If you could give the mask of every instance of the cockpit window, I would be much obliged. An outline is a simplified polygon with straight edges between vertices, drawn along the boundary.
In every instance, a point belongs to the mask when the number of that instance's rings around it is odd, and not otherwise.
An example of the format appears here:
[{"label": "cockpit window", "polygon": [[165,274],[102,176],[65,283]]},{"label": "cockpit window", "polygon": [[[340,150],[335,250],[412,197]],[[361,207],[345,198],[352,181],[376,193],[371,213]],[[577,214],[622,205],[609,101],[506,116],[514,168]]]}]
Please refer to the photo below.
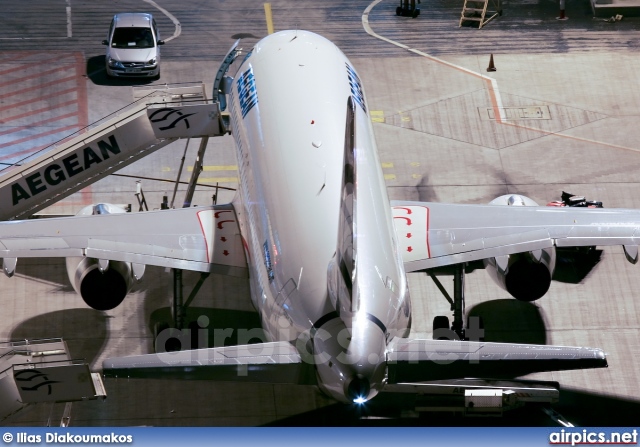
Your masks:
[{"label": "cockpit window", "polygon": [[242,61],[243,64],[252,54],[253,50],[253,49],[252,49],[247,53]]},{"label": "cockpit window", "polygon": [[152,32],[150,28],[123,27],[115,29],[111,45],[114,48],[153,48],[155,44]]}]

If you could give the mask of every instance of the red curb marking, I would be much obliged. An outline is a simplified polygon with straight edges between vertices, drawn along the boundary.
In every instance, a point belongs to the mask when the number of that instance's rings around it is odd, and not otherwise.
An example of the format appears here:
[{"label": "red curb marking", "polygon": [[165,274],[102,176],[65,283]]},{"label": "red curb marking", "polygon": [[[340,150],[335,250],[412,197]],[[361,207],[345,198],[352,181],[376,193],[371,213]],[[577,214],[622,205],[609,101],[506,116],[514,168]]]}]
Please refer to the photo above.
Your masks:
[{"label": "red curb marking", "polygon": [[72,112],[64,115],[55,116],[47,119],[32,123],[28,125],[16,127],[11,128],[5,131],[0,131],[0,136],[6,135],[35,127],[41,126],[49,123],[61,120],[68,118],[74,117],[78,114],[76,112]]},{"label": "red curb marking", "polygon": [[73,75],[68,77],[59,79],[42,84],[39,84],[35,86],[26,88],[21,90],[12,91],[12,92],[0,95],[0,99],[2,99],[21,94],[30,92],[36,90],[55,85],[64,83],[70,81],[75,81],[77,76]]},{"label": "red curb marking", "polygon": [[[66,71],[68,72],[73,69],[73,65],[67,64],[53,69],[42,72],[39,72],[28,76],[24,76],[13,80],[2,83],[0,83],[0,87],[9,86],[25,80],[35,79],[39,78],[62,71]],[[32,67],[37,64],[30,64],[28,65],[19,66],[11,69],[0,72],[0,75],[3,75],[9,72],[23,70],[27,68]]]},{"label": "red curb marking", "polygon": [[[70,100],[52,107],[51,106],[42,108],[27,112],[21,114],[8,117],[0,120],[0,124],[4,124],[4,123],[40,113],[50,111],[70,105],[75,104],[77,100]],[[14,108],[11,106],[7,108]]]},{"label": "red curb marking", "polygon": [[40,101],[47,99],[54,98],[57,96],[61,96],[65,94],[78,92],[76,88],[71,88],[58,92],[52,93],[48,95],[45,95],[25,101],[18,103],[13,104],[2,108],[0,108],[0,111],[11,109]]},{"label": "red curb marking", "polygon": [[[77,128],[78,127],[77,123],[60,128],[55,128],[45,132],[43,132],[19,139],[0,144],[0,149],[10,146],[19,144],[28,141],[59,133],[68,130]],[[21,151],[12,153],[12,155],[20,154],[20,153],[33,151],[31,149]]]}]

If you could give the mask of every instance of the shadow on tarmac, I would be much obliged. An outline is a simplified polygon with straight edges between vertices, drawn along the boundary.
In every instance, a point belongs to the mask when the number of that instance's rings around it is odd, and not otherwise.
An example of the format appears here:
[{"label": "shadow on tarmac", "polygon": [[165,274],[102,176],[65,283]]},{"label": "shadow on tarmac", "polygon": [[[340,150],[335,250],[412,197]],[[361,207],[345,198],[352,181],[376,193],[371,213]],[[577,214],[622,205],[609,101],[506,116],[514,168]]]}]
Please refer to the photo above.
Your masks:
[{"label": "shadow on tarmac", "polygon": [[547,344],[546,326],[539,308],[533,303],[519,301],[515,299],[499,299],[481,303],[469,308],[468,317],[482,317],[485,330],[484,339],[488,342],[501,342],[535,344]]},{"label": "shadow on tarmac", "polygon": [[131,86],[146,85],[158,81],[158,79],[146,77],[110,78],[112,77],[107,76],[105,66],[105,58],[104,54],[99,56],[94,56],[87,59],[86,68],[87,77],[96,85],[113,86]]},{"label": "shadow on tarmac", "polygon": [[[177,334],[181,345],[178,350],[238,345],[267,342],[267,338],[261,328],[260,319],[257,312],[199,307],[189,307],[186,312],[184,327],[182,332],[187,336],[183,337]],[[152,312],[149,321],[149,331],[157,336],[158,326],[165,324],[164,328],[171,326],[173,321],[171,308],[163,307]],[[191,347],[182,346],[186,343],[191,345]]]},{"label": "shadow on tarmac", "polygon": [[598,249],[592,249],[588,251],[584,251],[573,249],[567,249],[563,250],[557,250],[556,259],[556,268],[553,275],[553,280],[560,282],[574,284],[580,283],[584,280],[600,261],[602,256],[602,250]]},{"label": "shadow on tarmac", "polygon": [[19,324],[11,333],[10,340],[27,340],[53,338],[62,337],[67,344],[71,358],[76,359],[81,359],[90,364],[95,360],[105,347],[108,337],[107,329],[109,316],[103,312],[87,308],[85,309],[71,309],[45,313],[26,320]]},{"label": "shadow on tarmac", "polygon": [[[382,393],[363,406],[340,404],[334,404],[312,411],[277,420],[266,426],[407,426],[453,427],[458,426],[480,427],[484,426],[505,427],[556,427],[561,426],[544,412],[542,406],[532,404],[504,413],[502,417],[465,417],[460,413],[428,412],[416,413],[415,408],[416,399],[414,395]],[[560,403],[552,406],[564,419],[576,426],[625,427],[637,426],[640,401],[599,395],[587,392],[567,389],[560,389]]]}]

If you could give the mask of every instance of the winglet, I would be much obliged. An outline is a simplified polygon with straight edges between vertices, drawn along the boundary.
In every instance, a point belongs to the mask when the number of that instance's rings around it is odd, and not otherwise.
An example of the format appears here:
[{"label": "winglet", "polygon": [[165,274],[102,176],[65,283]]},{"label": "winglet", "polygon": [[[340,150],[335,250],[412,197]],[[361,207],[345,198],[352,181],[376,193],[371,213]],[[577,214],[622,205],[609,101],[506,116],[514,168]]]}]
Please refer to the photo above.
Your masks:
[{"label": "winglet", "polygon": [[5,274],[7,277],[11,277],[14,275],[16,266],[17,264],[17,258],[13,257],[9,258],[3,258],[3,270]]},{"label": "winglet", "polygon": [[628,262],[635,264],[638,262],[638,246],[636,245],[623,245],[625,256]]}]

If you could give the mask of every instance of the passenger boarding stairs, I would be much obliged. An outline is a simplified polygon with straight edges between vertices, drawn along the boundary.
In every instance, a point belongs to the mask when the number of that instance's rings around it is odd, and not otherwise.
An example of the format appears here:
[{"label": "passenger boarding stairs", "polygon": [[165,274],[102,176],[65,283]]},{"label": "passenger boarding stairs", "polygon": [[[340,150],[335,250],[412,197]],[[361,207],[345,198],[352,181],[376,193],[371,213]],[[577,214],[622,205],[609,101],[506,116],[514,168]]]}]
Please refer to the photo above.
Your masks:
[{"label": "passenger boarding stairs", "polygon": [[125,109],[102,120],[78,135],[62,142],[57,146],[43,150],[23,162],[0,171],[0,220],[24,219],[62,199],[180,138],[218,136],[228,132],[227,122],[220,111],[218,101],[207,99],[203,83],[152,86],[137,90],[134,94],[137,100]]},{"label": "passenger boarding stairs", "polygon": [[[52,148],[45,148],[34,155],[0,171],[0,220],[24,219],[91,184],[180,138],[203,138],[199,155],[203,154],[209,136],[219,136],[229,133],[228,116],[223,115],[232,79],[225,74],[240,52],[238,39],[226,55],[217,72],[212,88],[213,98],[207,98],[203,83],[153,85],[134,89],[134,104],[88,127],[84,132],[65,140]],[[189,186],[193,188],[198,176],[194,174]]]},{"label": "passenger boarding stairs", "polygon": [[78,360],[71,360],[66,344],[61,338],[40,340],[11,342],[0,343],[0,423],[28,406],[39,403],[55,403],[102,399],[107,398],[100,373],[91,373],[87,364]]}]

